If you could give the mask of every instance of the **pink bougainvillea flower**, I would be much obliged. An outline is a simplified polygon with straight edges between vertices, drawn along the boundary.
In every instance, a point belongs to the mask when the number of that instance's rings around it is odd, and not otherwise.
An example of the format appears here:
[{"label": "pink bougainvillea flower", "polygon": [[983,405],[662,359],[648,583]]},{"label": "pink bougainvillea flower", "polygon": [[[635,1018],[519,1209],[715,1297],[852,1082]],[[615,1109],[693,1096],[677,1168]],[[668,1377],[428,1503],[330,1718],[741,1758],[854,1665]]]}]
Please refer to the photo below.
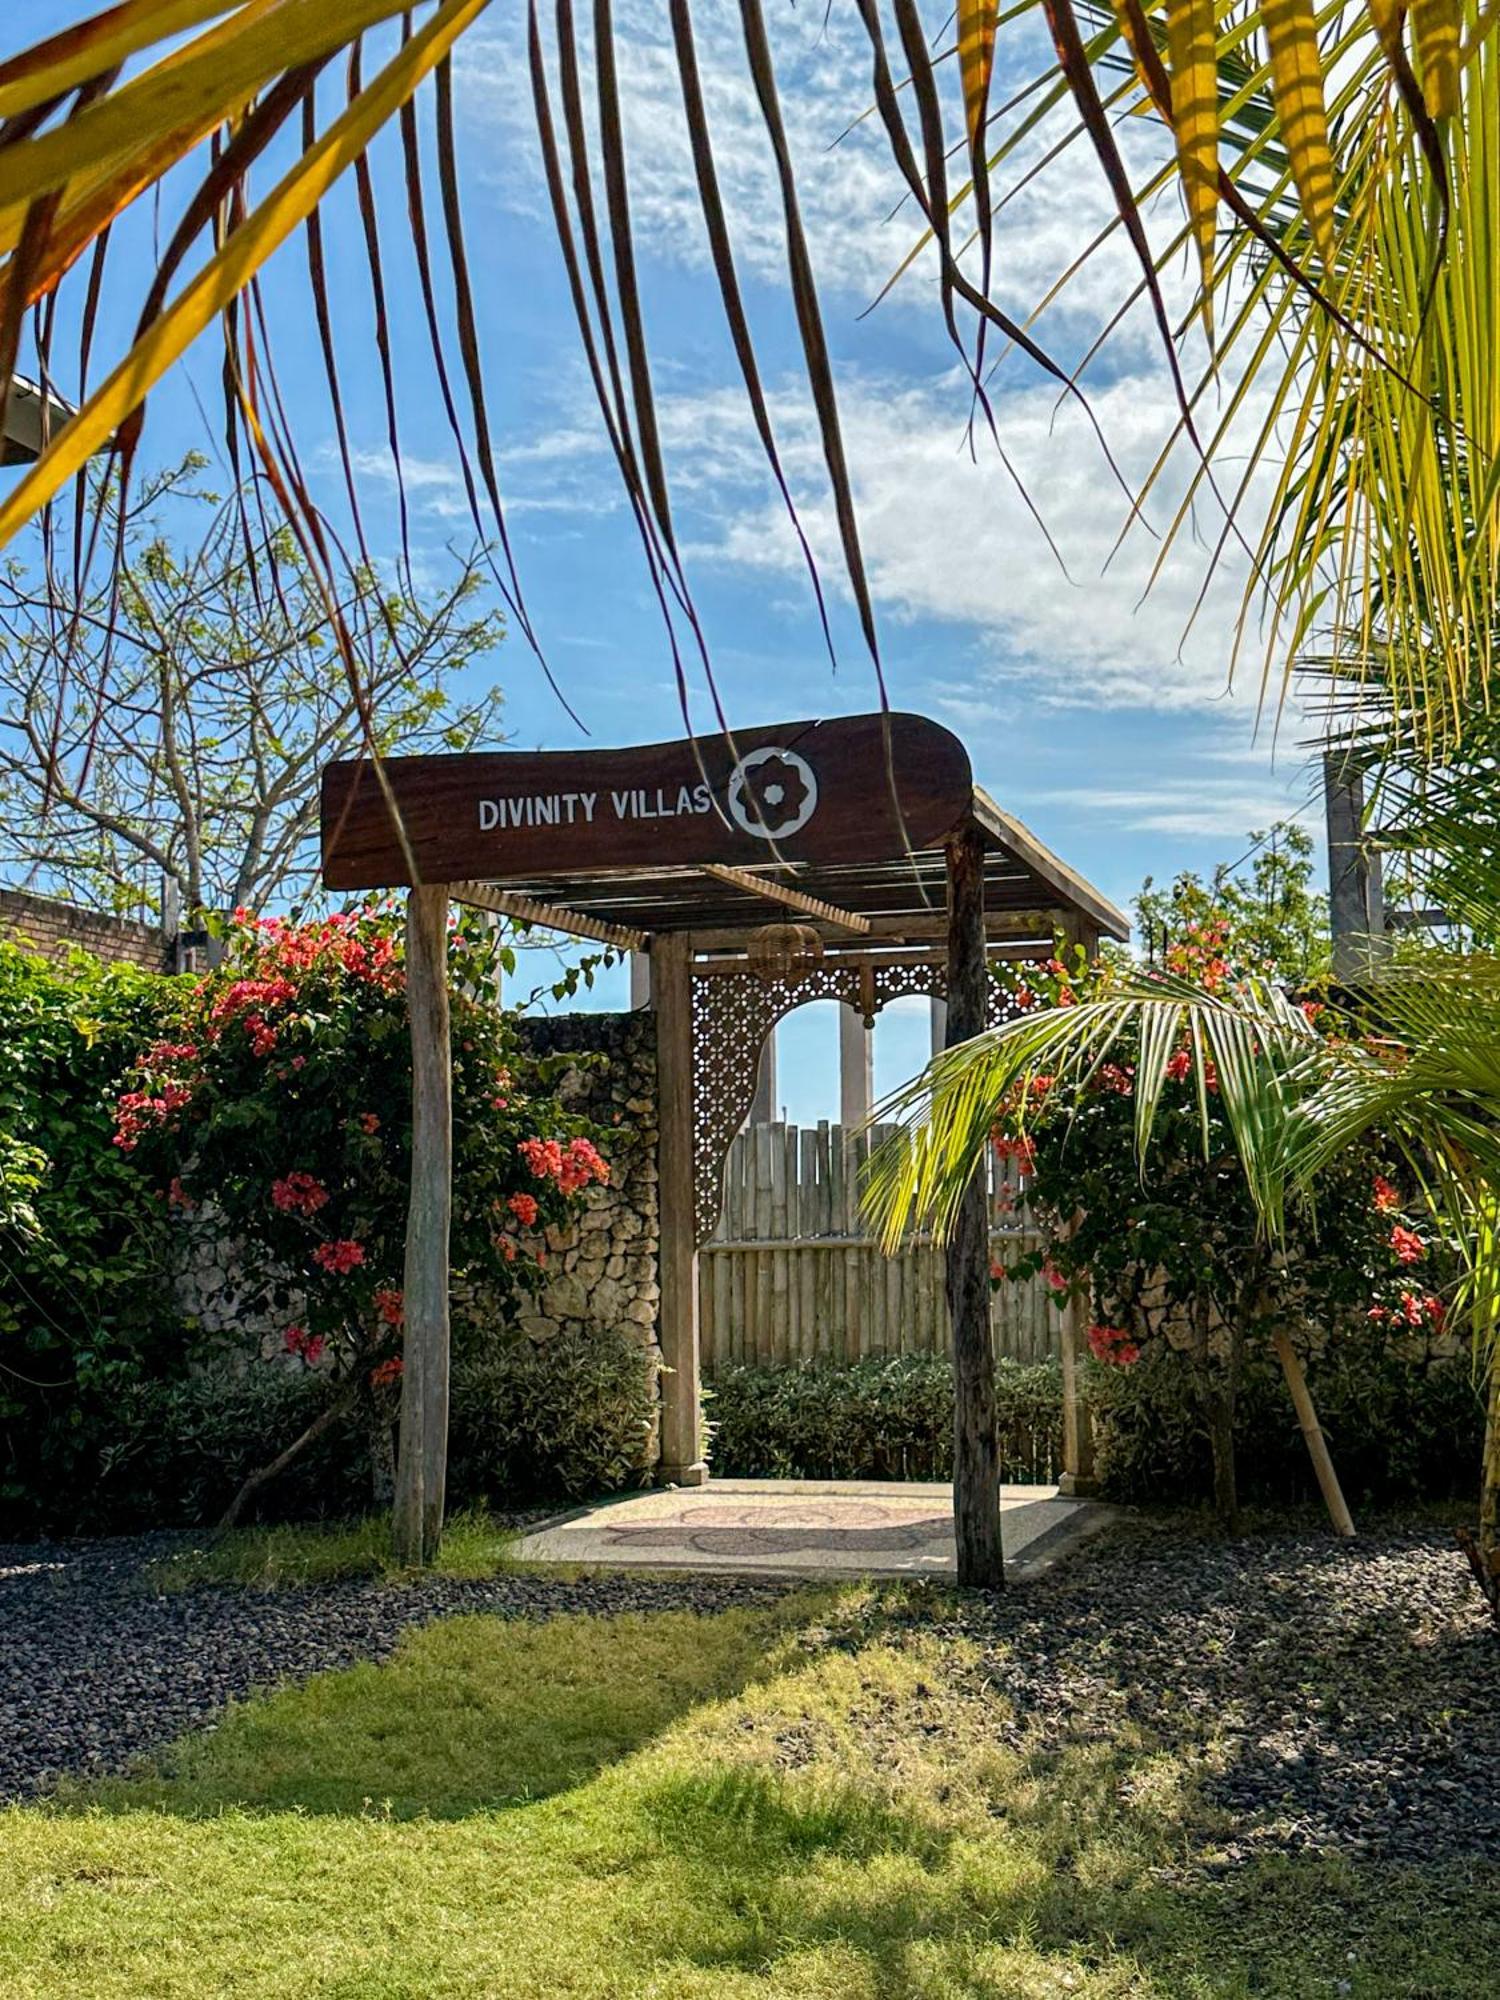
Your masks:
[{"label": "pink bougainvillea flower", "polygon": [[998,1260],[991,1260],[989,1274],[992,1282],[998,1283],[1005,1280],[1008,1274],[1003,1263]]},{"label": "pink bougainvillea flower", "polygon": [[287,1352],[299,1356],[310,1365],[316,1362],[324,1351],[326,1344],[323,1336],[311,1334],[304,1326],[294,1324],[286,1329],[284,1335],[284,1345]]},{"label": "pink bougainvillea flower", "polygon": [[1041,1268],[1041,1276],[1052,1291],[1060,1293],[1068,1289],[1068,1278],[1051,1259],[1046,1258]]},{"label": "pink bougainvillea flower", "polygon": [[1391,1182],[1380,1175],[1376,1175],[1373,1180],[1373,1206],[1379,1212],[1388,1213],[1400,1210],[1401,1198],[1399,1191]]},{"label": "pink bougainvillea flower", "polygon": [[1388,1242],[1400,1263],[1409,1265],[1421,1260],[1425,1254],[1425,1246],[1420,1236],[1415,1232],[1399,1224],[1393,1228]]},{"label": "pink bougainvillea flower", "polygon": [[383,1323],[392,1326],[401,1325],[404,1319],[404,1295],[400,1289],[389,1286],[376,1287],[373,1296],[373,1302],[378,1316]]},{"label": "pink bougainvillea flower", "polygon": [[379,1116],[372,1111],[368,1111],[360,1115],[359,1122],[362,1130],[368,1135],[374,1135],[380,1128],[381,1122]]},{"label": "pink bougainvillea flower", "polygon": [[508,1207],[510,1211],[522,1225],[529,1228],[535,1225],[539,1212],[536,1198],[526,1193],[516,1193],[509,1198]]},{"label": "pink bougainvillea flower", "polygon": [[322,1269],[330,1274],[345,1275],[351,1270],[365,1262],[365,1250],[361,1243],[351,1238],[320,1243],[313,1251],[313,1261]]},{"label": "pink bougainvillea flower", "polygon": [[1087,1339],[1090,1350],[1099,1361],[1108,1365],[1123,1367],[1132,1365],[1139,1359],[1140,1349],[1138,1344],[1127,1330],[1101,1325],[1092,1325],[1088,1330]]},{"label": "pink bougainvillea flower", "polygon": [[310,1216],[325,1206],[330,1197],[326,1188],[312,1174],[294,1170],[283,1178],[273,1181],[271,1191],[272,1204],[281,1212]]},{"label": "pink bougainvillea flower", "polygon": [[1165,1065],[1165,1075],[1170,1081],[1179,1082],[1185,1080],[1189,1073],[1192,1065],[1190,1052],[1185,1048],[1174,1051]]},{"label": "pink bougainvillea flower", "polygon": [[394,1383],[400,1379],[404,1370],[404,1364],[401,1357],[393,1356],[378,1364],[370,1373],[369,1380],[372,1387],[383,1387]]}]

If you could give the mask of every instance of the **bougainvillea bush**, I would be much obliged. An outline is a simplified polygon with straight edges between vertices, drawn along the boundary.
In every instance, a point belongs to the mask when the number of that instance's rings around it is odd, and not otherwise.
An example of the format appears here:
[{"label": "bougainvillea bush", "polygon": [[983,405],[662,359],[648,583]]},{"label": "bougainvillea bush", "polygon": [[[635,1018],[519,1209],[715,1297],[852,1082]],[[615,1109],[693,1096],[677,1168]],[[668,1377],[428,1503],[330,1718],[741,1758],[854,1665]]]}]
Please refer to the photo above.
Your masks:
[{"label": "bougainvillea bush", "polygon": [[[237,913],[227,933],[223,969],[182,989],[174,1018],[145,1048],[115,1107],[114,1147],[150,1184],[181,1230],[202,1229],[236,1246],[237,1320],[253,1329],[260,1365],[314,1371],[328,1386],[316,1422],[362,1418],[371,1437],[377,1493],[387,1477],[401,1366],[402,1281],[410,1151],[410,1063],[400,919],[390,907],[370,907],[299,925]],[[454,1164],[452,1259],[459,1326],[502,1328],[547,1277],[548,1257],[588,1187],[609,1178],[592,1129],[565,1110],[556,1086],[569,1060],[525,1057],[498,994],[511,952],[477,916],[465,915],[451,926]]]},{"label": "bougainvillea bush", "polygon": [[[1259,1224],[1208,1062],[1201,1106],[1187,1047],[1171,1054],[1144,1170],[1137,1150],[1134,1036],[1127,1030],[1104,1052],[1080,1087],[1063,1092],[1043,1073],[1007,1103],[993,1135],[996,1151],[1021,1169],[1019,1204],[1044,1238],[1041,1247],[991,1273],[997,1286],[1040,1273],[1060,1308],[1075,1298],[1085,1304],[1108,1476],[1109,1409],[1132,1401],[1110,1393],[1107,1376],[1149,1362],[1154,1382],[1182,1376],[1211,1465],[1217,1508],[1230,1521],[1238,1504],[1233,1445],[1237,1400],[1248,1371],[1270,1371],[1272,1336],[1280,1327],[1308,1354],[1315,1393],[1319,1358],[1384,1347],[1405,1360],[1442,1330],[1456,1262],[1434,1233],[1396,1159],[1375,1148],[1335,1163],[1318,1180],[1316,1207],[1291,1211],[1285,1248],[1274,1255]],[[1167,954],[1167,970],[1220,993],[1246,974],[1227,923],[1212,918],[1191,926]],[[1010,980],[1019,1007],[1065,1006],[1106,993],[1118,974],[1109,964],[1090,967],[1080,954],[1069,964],[1057,959]],[[1338,1032],[1338,1017],[1311,999],[1304,1008],[1322,1032]]]}]

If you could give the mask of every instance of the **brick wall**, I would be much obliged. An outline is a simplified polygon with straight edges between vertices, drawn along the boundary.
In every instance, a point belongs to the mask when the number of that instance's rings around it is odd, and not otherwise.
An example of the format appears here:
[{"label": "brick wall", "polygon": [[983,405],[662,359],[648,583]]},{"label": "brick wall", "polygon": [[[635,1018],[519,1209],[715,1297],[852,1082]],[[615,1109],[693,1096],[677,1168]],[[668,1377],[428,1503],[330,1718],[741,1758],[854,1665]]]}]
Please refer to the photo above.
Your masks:
[{"label": "brick wall", "polygon": [[128,963],[153,971],[170,970],[171,958],[165,934],[158,928],[134,920],[118,918],[79,906],[14,890],[0,889],[0,938],[47,957],[60,959],[71,948],[80,949],[107,963]]}]

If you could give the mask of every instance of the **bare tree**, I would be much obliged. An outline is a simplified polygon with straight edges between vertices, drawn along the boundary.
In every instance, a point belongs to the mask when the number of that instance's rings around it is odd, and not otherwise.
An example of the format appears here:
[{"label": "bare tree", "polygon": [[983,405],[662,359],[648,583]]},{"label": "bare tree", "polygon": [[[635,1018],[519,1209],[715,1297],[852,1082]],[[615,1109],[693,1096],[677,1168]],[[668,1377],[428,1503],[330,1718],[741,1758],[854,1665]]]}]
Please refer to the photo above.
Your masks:
[{"label": "bare tree", "polygon": [[[455,683],[503,639],[503,619],[484,601],[483,550],[449,554],[431,586],[392,588],[364,564],[343,563],[330,601],[285,528],[246,526],[262,519],[253,487],[224,500],[194,484],[204,462],[194,457],[140,485],[125,517],[113,520],[126,554],[115,583],[75,581],[90,570],[45,540],[35,567],[12,561],[0,581],[0,868],[13,880],[116,911],[155,909],[163,879],[175,882],[185,913],[297,900],[315,879],[319,766],[372,740],[384,754],[463,749],[498,739],[499,689],[464,695]],[[357,637],[362,679],[352,686],[334,636],[338,619]]]}]

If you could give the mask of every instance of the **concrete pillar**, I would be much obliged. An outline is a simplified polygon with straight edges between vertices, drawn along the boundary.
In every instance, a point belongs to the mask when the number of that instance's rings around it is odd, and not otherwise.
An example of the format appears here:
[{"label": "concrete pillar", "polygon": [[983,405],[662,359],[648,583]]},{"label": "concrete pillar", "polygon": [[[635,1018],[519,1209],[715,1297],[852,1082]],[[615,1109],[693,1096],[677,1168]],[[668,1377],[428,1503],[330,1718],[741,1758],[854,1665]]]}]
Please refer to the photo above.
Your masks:
[{"label": "concrete pillar", "polygon": [[859,1125],[868,1117],[873,1106],[873,1035],[858,1010],[849,1004],[841,1002],[838,1010],[840,1066],[840,1121],[846,1128]]},{"label": "concrete pillar", "polygon": [[1330,905],[1334,979],[1353,984],[1369,976],[1388,951],[1380,861],[1365,843],[1363,828],[1364,793],[1362,772],[1354,761],[1342,752],[1329,752],[1324,759],[1326,828],[1329,857]]},{"label": "concrete pillar", "polygon": [[773,1025],[763,1044],[758,1065],[755,1091],[746,1124],[771,1124],[779,1117],[776,1030]]},{"label": "concrete pillar", "polygon": [[929,1001],[930,1015],[930,1053],[934,1055],[940,1052],[946,1046],[947,1026],[947,1000],[933,996]]}]

